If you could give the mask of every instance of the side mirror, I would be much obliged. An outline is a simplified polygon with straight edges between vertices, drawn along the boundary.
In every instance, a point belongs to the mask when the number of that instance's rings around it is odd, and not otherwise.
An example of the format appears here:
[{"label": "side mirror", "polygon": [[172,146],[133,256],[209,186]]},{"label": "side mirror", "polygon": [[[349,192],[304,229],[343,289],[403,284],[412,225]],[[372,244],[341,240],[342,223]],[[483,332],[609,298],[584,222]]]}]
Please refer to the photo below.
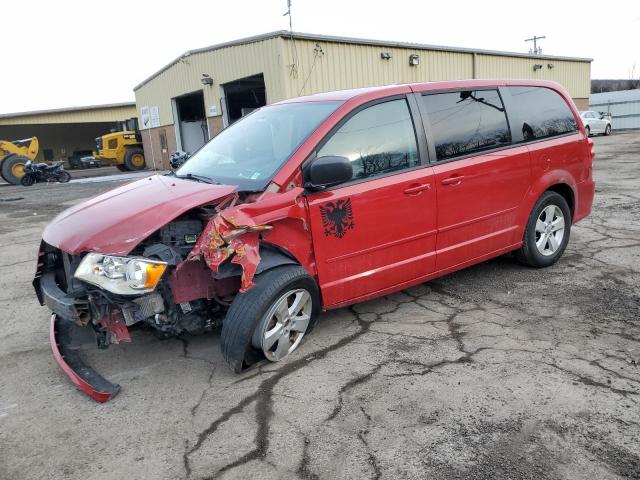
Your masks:
[{"label": "side mirror", "polygon": [[321,190],[350,180],[353,175],[353,169],[351,163],[346,157],[338,156],[323,156],[313,160],[307,170],[307,181],[304,187],[313,190]]}]

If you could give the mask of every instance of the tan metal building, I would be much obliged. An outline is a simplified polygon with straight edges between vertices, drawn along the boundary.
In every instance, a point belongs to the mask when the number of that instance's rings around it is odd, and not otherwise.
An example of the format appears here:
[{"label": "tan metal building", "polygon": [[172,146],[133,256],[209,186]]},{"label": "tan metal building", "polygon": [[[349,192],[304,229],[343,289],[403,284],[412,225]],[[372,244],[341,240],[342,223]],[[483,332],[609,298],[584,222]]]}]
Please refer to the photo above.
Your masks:
[{"label": "tan metal building", "polygon": [[556,81],[566,88],[580,109],[587,109],[590,90],[590,73],[591,59],[514,53],[361,39],[278,31],[186,52],[135,87],[136,102],[148,165],[167,165],[169,155],[176,150],[194,151],[223,128],[255,108],[289,98],[312,93],[377,85],[459,79],[484,78],[517,79],[530,78]]},{"label": "tan metal building", "polygon": [[134,101],[125,103],[88,106],[16,113],[0,114],[0,139],[7,140],[15,140],[37,136],[40,143],[40,150],[36,161],[53,160],[68,160],[71,156],[89,154],[95,147],[95,138],[108,133],[113,129],[119,129],[119,123],[129,119],[135,118],[137,114]]}]

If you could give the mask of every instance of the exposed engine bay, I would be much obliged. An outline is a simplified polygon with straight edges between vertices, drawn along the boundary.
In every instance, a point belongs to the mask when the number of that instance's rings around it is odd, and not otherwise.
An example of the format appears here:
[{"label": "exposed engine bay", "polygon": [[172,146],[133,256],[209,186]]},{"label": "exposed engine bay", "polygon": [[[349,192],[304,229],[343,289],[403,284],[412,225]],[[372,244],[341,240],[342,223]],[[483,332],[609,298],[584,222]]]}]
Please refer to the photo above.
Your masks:
[{"label": "exposed engine bay", "polygon": [[[200,334],[222,324],[227,311],[237,294],[251,288],[254,275],[279,265],[299,264],[294,255],[278,246],[278,236],[291,236],[290,220],[297,224],[296,231],[302,230],[299,216],[298,190],[285,193],[233,194],[223,197],[218,203],[192,208],[143,238],[124,255],[112,255],[95,251],[70,253],[47,243],[47,231],[42,242],[34,285],[41,303],[50,307],[53,312],[51,340],[56,358],[75,384],[98,401],[107,401],[119,389],[81,362],[73,343],[88,332],[93,331],[98,348],[106,348],[113,344],[131,341],[129,329],[135,326],[150,327],[160,338],[190,334]],[[251,210],[257,197],[261,197],[261,205],[267,204],[268,209]],[[280,233],[273,231],[272,222],[282,222]],[[274,244],[264,239],[274,233]],[[259,215],[268,210],[270,218]]]}]

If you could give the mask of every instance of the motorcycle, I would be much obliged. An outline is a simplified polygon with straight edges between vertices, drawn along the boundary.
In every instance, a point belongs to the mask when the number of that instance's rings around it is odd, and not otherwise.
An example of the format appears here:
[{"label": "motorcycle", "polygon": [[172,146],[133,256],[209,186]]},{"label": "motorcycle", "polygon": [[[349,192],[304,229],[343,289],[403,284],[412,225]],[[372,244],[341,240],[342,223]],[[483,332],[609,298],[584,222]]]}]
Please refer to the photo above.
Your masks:
[{"label": "motorcycle", "polygon": [[186,162],[190,156],[190,153],[178,150],[171,155],[169,160],[172,170],[176,170]]},{"label": "motorcycle", "polygon": [[51,165],[44,163],[35,164],[31,161],[27,161],[24,166],[24,175],[21,179],[21,184],[27,187],[40,182],[49,182],[53,181],[63,183],[69,182],[71,178],[70,174],[64,170],[63,162],[57,162]]}]

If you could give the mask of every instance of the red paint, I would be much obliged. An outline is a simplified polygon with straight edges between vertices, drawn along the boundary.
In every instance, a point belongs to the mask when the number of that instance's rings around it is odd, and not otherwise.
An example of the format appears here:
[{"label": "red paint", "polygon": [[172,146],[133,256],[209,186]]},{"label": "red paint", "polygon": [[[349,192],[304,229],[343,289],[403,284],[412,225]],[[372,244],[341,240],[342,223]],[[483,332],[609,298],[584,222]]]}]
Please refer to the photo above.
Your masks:
[{"label": "red paint", "polygon": [[50,344],[54,358],[60,367],[76,387],[76,388],[89,396],[94,400],[101,403],[108,401],[112,397],[112,393],[97,390],[87,382],[75,371],[67,364],[58,347],[55,330],[56,315],[55,314],[51,316],[50,325]]},{"label": "red paint", "polygon": [[[338,100],[345,102],[317,128],[272,179],[279,191],[253,195],[242,203],[231,195],[236,187],[216,186],[159,177],[132,183],[62,214],[45,231],[45,241],[72,253],[90,250],[125,255],[143,238],[186,211],[206,203],[225,202],[205,229],[189,257],[192,262],[202,258],[214,272],[226,260],[243,266],[242,290],[251,287],[253,274],[260,260],[258,249],[260,241],[273,244],[289,252],[320,284],[324,308],[332,308],[371,298],[428,280],[518,248],[532,206],[545,190],[560,185],[570,189],[574,198],[574,223],[590,213],[594,190],[591,170],[593,151],[575,107],[565,91],[555,83],[540,81],[506,81],[472,80],[380,87],[330,93],[288,100],[292,102]],[[301,167],[331,130],[351,111],[368,102],[387,97],[425,92],[507,85],[547,87],[559,93],[569,105],[578,125],[576,134],[543,140],[448,162],[435,164],[322,192],[310,193],[303,190]],[[320,208],[328,202],[351,200],[355,224],[341,239],[324,233]],[[210,280],[202,289],[188,287],[177,269],[171,280],[179,293],[177,298],[188,298],[196,293],[210,295]]]},{"label": "red paint", "polygon": [[516,216],[518,207],[522,201],[530,185],[530,163],[528,149],[522,146],[436,165],[434,167],[438,203],[437,216],[438,234],[436,247],[437,253],[436,269],[443,269],[454,266],[469,258],[477,257],[514,243],[514,232],[517,228]]},{"label": "red paint", "polygon": [[190,209],[215,202],[232,193],[237,188],[233,186],[220,186],[157,175],[153,176],[124,185],[66,210],[55,218],[45,229],[42,239],[47,243],[71,254],[77,254],[89,251],[114,255],[126,255],[141,241],[149,235]]},{"label": "red paint", "polygon": [[[325,307],[341,303],[348,299],[370,294],[387,285],[399,284],[417,277],[422,273],[434,271],[435,266],[436,220],[434,174],[430,166],[308,196],[309,214],[319,281]],[[320,210],[320,206],[343,199],[351,199],[355,228],[347,230],[343,238],[324,234]],[[417,184],[431,184],[431,188],[423,190],[417,194],[405,194],[405,190],[411,188]]]},{"label": "red paint", "polygon": [[105,316],[99,321],[99,325],[106,331],[109,337],[109,342],[115,344],[122,342],[132,342],[124,319],[120,310],[118,309],[112,309],[109,316]]}]

